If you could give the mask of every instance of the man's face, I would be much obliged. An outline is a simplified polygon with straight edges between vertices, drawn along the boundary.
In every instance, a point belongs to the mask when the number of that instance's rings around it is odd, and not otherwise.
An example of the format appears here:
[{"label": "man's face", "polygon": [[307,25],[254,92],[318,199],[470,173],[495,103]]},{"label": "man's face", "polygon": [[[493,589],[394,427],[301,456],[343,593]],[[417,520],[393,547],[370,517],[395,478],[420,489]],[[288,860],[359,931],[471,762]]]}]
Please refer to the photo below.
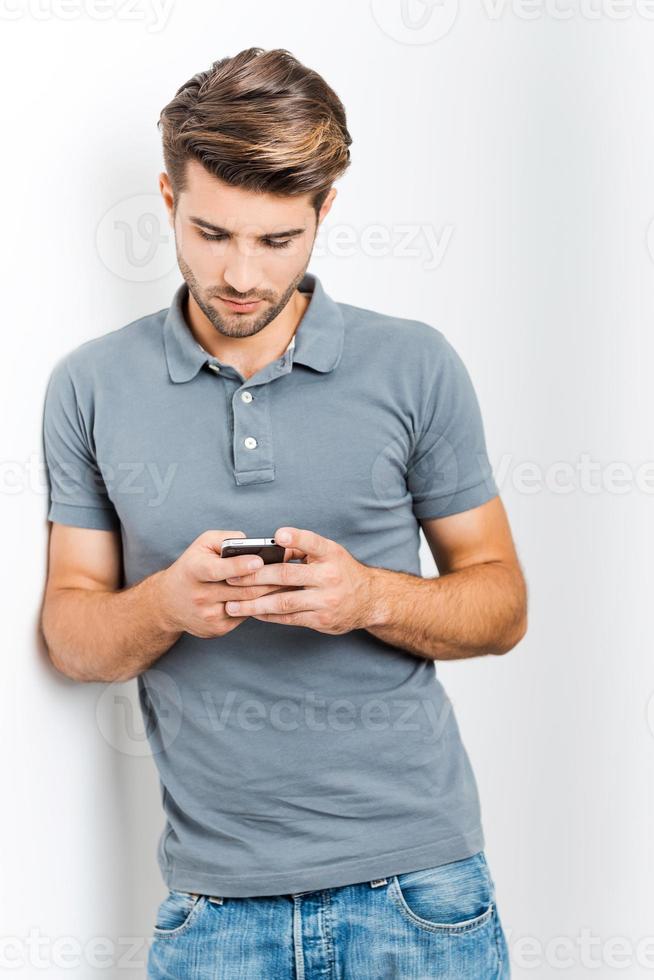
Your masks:
[{"label": "man's face", "polygon": [[[206,171],[198,161],[190,160],[187,164],[187,189],[179,196],[176,214],[173,218],[173,197],[171,185],[165,173],[160,175],[160,186],[174,231],[179,268],[196,303],[218,332],[229,337],[247,337],[257,333],[277,316],[286,305],[303,277],[309,262],[318,226],[329,209],[336,191],[332,188],[320,212],[318,223],[309,195],[280,197],[229,186]],[[228,300],[240,301],[241,305],[232,305]]]}]

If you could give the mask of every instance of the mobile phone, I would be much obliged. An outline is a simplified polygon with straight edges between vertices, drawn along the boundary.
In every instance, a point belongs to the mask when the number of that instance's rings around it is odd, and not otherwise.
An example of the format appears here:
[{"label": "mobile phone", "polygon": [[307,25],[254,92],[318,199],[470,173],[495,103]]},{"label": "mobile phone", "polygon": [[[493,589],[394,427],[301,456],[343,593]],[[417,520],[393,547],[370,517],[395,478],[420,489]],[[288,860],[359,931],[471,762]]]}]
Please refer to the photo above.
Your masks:
[{"label": "mobile phone", "polygon": [[250,554],[262,557],[264,564],[273,563],[280,563],[284,561],[285,547],[275,543],[274,538],[233,538],[223,540],[221,547],[221,558],[226,558]]}]

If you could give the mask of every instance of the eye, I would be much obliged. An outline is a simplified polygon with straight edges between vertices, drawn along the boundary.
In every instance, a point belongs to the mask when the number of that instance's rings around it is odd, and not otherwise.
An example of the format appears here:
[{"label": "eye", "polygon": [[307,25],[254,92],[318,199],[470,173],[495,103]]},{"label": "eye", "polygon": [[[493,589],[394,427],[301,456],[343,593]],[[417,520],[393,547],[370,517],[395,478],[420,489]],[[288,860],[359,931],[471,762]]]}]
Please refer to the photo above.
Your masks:
[{"label": "eye", "polygon": [[277,241],[268,239],[264,239],[264,244],[272,248],[283,248],[287,247],[291,244],[291,240]]},{"label": "eye", "polygon": [[[263,239],[264,244],[269,247],[275,249],[287,248],[291,243],[291,239],[282,241],[278,241],[270,239]],[[200,237],[208,241],[222,241],[226,240],[227,236],[220,234],[214,235],[199,230]]]},{"label": "eye", "polygon": [[214,241],[220,241],[225,240],[226,236],[224,235],[214,235],[208,234],[202,231],[199,231],[200,236],[205,240]]}]

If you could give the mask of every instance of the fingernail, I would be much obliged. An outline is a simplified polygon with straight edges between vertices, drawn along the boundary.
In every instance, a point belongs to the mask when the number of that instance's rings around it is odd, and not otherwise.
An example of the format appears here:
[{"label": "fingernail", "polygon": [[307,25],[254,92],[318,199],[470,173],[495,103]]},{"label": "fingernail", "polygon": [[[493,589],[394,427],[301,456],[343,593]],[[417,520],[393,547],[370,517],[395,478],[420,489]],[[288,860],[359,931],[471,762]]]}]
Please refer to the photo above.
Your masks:
[{"label": "fingernail", "polygon": [[263,565],[263,560],[260,558],[255,558],[249,562],[247,567],[251,569],[255,569]]},{"label": "fingernail", "polygon": [[238,603],[234,602],[229,602],[226,604],[226,608],[229,613],[233,613],[238,611]]},{"label": "fingernail", "polygon": [[288,532],[281,532],[277,534],[275,540],[282,544],[289,542],[290,538]]}]

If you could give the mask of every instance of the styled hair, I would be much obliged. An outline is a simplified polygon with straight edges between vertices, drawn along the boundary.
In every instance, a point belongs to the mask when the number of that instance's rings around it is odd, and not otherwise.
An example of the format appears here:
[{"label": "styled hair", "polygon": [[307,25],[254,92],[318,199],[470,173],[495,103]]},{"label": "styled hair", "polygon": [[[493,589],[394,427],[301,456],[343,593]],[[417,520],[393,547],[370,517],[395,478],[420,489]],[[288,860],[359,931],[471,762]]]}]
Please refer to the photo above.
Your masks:
[{"label": "styled hair", "polygon": [[351,138],[347,128],[344,106],[333,90],[318,73],[304,66],[286,49],[265,50],[259,47],[250,47],[233,56],[216,61],[206,70],[196,74],[178,89],[172,101],[162,109],[157,125],[161,130],[165,165],[173,191],[176,209],[178,196],[186,188],[186,163],[191,158],[198,160],[208,172],[233,186],[280,195],[297,195],[312,193],[311,203],[317,214],[333,183],[349,167]]}]

